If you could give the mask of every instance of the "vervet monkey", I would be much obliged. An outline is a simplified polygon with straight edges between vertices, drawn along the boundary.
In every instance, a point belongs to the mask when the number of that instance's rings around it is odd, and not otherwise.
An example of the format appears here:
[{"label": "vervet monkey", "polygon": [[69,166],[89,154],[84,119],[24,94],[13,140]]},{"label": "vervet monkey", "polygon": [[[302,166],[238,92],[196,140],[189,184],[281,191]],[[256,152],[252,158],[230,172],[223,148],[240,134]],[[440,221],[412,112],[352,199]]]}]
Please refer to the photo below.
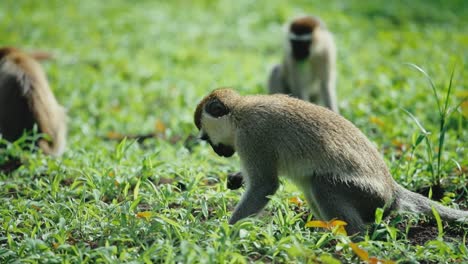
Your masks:
[{"label": "vervet monkey", "polygon": [[[14,141],[21,137],[23,132],[31,130],[36,123],[40,133],[46,134],[50,139],[44,138],[39,140],[37,143],[44,153],[51,155],[60,155],[65,151],[67,128],[66,121],[67,119],[65,110],[57,101],[50,88],[45,74],[40,64],[33,57],[36,55],[29,55],[15,48],[9,47],[0,48],[0,135],[5,139],[9,141]],[[46,59],[41,56],[40,59]]]},{"label": "vervet monkey", "polygon": [[232,225],[243,218],[259,213],[269,200],[269,196],[274,194],[279,186],[278,175],[284,175],[290,179],[303,191],[315,217],[323,220],[340,219],[347,222],[347,231],[351,234],[364,231],[367,223],[373,222],[376,209],[401,210],[431,214],[431,207],[435,208],[443,219],[467,221],[468,212],[448,208],[410,191],[397,184],[393,179],[384,161],[375,147],[358,128],[344,118],[326,108],[284,95],[264,95],[242,96],[230,89],[218,89],[209,94],[198,104],[194,116],[194,121],[200,132],[201,139],[206,140],[218,155],[230,158],[236,151],[240,157],[241,171],[246,181],[246,190],[228,222]]},{"label": "vervet monkey", "polygon": [[270,74],[268,81],[269,94],[279,93],[288,94],[298,98],[325,106],[338,113],[338,110],[335,87],[336,83],[336,49],[334,40],[332,34],[327,29],[324,23],[318,18],[310,16],[303,16],[293,20],[289,24],[286,39],[283,60],[281,64],[274,66]]}]

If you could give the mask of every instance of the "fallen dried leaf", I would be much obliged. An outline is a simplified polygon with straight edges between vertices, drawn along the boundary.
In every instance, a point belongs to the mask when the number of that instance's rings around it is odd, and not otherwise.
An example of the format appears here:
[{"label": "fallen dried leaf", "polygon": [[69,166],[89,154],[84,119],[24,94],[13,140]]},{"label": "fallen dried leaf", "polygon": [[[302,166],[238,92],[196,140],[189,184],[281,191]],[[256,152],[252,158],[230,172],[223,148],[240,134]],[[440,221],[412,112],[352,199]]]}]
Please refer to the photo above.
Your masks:
[{"label": "fallen dried leaf", "polygon": [[336,234],[348,235],[344,227],[348,224],[347,223],[341,220],[337,220],[333,219],[335,220],[327,221],[315,220],[307,222],[305,226],[306,227],[313,227],[326,228],[326,229],[334,231],[335,235]]},{"label": "fallen dried leaf", "polygon": [[378,125],[380,127],[384,127],[385,125],[385,123],[380,119],[374,116],[373,116],[369,118],[369,121],[374,124]]},{"label": "fallen dried leaf", "polygon": [[157,120],[155,124],[155,131],[158,133],[164,133],[166,129],[166,127],[164,123],[162,121],[158,120]]},{"label": "fallen dried leaf", "polygon": [[144,211],[142,212],[138,212],[136,215],[136,217],[142,219],[140,218],[145,218],[148,222],[152,216],[153,213],[150,211]]},{"label": "fallen dried leaf", "polygon": [[107,133],[107,138],[110,139],[122,139],[123,137],[123,135],[117,132],[111,131]]},{"label": "fallen dried leaf", "polygon": [[461,110],[463,116],[468,118],[468,100],[464,100],[466,101],[462,102],[460,106]]},{"label": "fallen dried leaf", "polygon": [[349,245],[353,251],[360,259],[364,261],[368,261],[369,259],[369,255],[367,251],[359,247],[357,244],[350,242]]},{"label": "fallen dried leaf", "polygon": [[296,204],[294,205],[300,206],[304,203],[303,202],[299,197],[292,197],[290,198],[289,199],[289,203]]}]

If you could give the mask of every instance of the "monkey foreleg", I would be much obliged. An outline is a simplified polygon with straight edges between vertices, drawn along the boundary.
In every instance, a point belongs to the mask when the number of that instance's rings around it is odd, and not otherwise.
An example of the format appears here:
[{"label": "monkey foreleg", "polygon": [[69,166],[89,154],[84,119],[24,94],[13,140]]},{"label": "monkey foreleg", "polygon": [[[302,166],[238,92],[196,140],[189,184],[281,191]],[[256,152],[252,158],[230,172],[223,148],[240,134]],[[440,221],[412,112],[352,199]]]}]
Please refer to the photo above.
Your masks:
[{"label": "monkey foreleg", "polygon": [[270,165],[269,159],[263,160],[248,159],[247,161],[243,162],[243,167],[244,169],[242,173],[245,177],[244,178],[246,186],[246,190],[237,206],[236,207],[229,221],[231,225],[242,219],[260,212],[265,207],[269,200],[269,196],[275,194],[275,193],[279,186],[279,181],[276,169]]},{"label": "monkey foreleg", "polygon": [[258,213],[265,207],[269,200],[268,196],[275,193],[279,186],[279,182],[278,181],[274,182],[267,182],[263,185],[258,185],[248,186],[246,191],[243,195],[240,201],[230,219],[228,224],[233,224],[242,219],[247,217]]}]

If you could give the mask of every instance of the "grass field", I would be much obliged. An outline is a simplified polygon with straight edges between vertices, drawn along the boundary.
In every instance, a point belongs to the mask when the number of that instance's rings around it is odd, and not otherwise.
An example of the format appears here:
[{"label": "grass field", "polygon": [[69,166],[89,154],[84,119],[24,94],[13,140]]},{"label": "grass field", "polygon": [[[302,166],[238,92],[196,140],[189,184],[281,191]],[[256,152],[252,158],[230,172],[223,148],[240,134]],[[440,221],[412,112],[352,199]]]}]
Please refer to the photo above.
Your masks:
[{"label": "grass field", "polygon": [[[19,142],[0,151],[0,161],[6,163],[9,156],[19,157],[22,166],[12,172],[0,171],[0,263],[175,263],[312,263],[365,262],[366,256],[406,263],[468,263],[468,225],[443,222],[439,226],[434,218],[408,214],[394,214],[371,227],[366,239],[358,244],[362,250],[353,250],[349,238],[325,229],[304,227],[311,218],[307,204],[296,202],[304,196],[286,179],[261,216],[230,226],[226,223],[243,190],[231,191],[226,188],[226,174],[239,170],[238,158],[225,159],[217,157],[208,145],[195,143],[189,136],[197,133],[193,120],[193,112],[198,101],[212,89],[222,86],[233,86],[243,94],[266,93],[265,83],[269,70],[281,57],[283,24],[293,16],[306,13],[319,15],[334,33],[338,48],[338,94],[341,113],[355,124],[377,145],[396,180],[409,189],[422,192],[429,186],[435,186],[432,193],[448,206],[468,209],[468,132],[467,128],[468,106],[468,4],[465,0],[441,1],[337,1],[248,1],[181,1],[46,1],[2,0],[0,6],[0,44],[50,52],[56,57],[44,64],[52,89],[60,102],[68,109],[69,119],[68,149],[62,157],[54,158],[19,148]],[[116,141],[119,137],[155,133],[156,137],[140,142],[130,139]],[[437,98],[427,78],[407,62],[423,68],[436,86]],[[447,111],[443,111],[452,73],[453,77]]]}]

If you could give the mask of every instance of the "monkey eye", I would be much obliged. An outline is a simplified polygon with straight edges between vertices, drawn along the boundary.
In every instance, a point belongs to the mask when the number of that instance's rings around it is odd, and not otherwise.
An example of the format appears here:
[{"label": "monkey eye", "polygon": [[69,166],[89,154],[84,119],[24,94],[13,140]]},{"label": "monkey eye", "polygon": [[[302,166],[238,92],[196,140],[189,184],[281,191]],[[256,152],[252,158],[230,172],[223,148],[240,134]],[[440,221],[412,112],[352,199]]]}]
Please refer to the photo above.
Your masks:
[{"label": "monkey eye", "polygon": [[227,107],[221,102],[218,100],[213,100],[207,104],[206,108],[205,108],[207,112],[208,113],[214,117],[220,117],[225,115],[229,113],[229,111]]}]

